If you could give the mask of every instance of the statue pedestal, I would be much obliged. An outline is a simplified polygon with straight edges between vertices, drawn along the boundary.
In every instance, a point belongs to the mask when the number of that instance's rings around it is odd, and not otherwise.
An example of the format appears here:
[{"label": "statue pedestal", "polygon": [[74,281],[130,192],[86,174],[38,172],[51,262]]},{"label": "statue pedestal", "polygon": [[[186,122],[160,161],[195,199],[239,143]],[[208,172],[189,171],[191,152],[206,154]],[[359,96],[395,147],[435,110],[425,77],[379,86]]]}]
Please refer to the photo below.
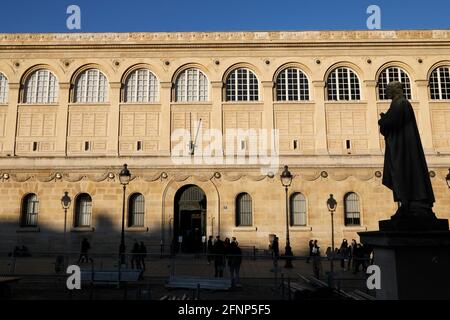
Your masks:
[{"label": "statue pedestal", "polygon": [[[376,298],[381,300],[414,299],[450,299],[450,231],[448,231],[448,220],[447,225],[447,231],[442,230],[446,223],[441,221],[437,231],[429,230],[417,230],[420,228],[413,228],[413,230],[399,230],[399,224],[391,224],[385,221],[380,221],[380,231],[358,233],[363,244],[372,246],[374,250],[374,264],[379,266],[381,271],[381,289],[376,291]],[[402,226],[409,225],[406,221]]]}]

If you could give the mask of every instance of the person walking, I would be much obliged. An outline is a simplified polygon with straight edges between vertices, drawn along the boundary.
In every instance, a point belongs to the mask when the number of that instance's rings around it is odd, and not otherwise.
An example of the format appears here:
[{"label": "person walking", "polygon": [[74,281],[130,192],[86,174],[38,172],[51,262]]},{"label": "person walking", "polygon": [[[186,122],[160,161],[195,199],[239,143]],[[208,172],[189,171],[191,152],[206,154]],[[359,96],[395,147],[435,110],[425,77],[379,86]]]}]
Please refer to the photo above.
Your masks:
[{"label": "person walking", "polygon": [[318,245],[318,241],[316,240],[315,239],[314,243],[312,260],[313,260],[313,272],[314,276],[319,280],[322,274],[322,268],[321,257],[320,248]]},{"label": "person walking", "polygon": [[215,277],[223,277],[223,272],[225,259],[224,258],[225,251],[224,244],[222,240],[220,240],[220,236],[216,236],[216,241],[214,245],[214,251],[213,249],[214,255],[214,256]]},{"label": "person walking", "polygon": [[233,287],[239,286],[240,284],[240,268],[242,261],[242,251],[239,247],[237,242],[233,241],[230,245],[230,249],[229,258],[230,264],[231,282]]},{"label": "person walking", "polygon": [[133,269],[135,268],[140,269],[140,262],[139,253],[140,255],[139,245],[136,239],[134,242],[131,252],[132,257],[131,258],[131,268]]},{"label": "person walking", "polygon": [[78,260],[78,264],[85,262],[91,261],[92,263],[92,259],[89,258],[88,253],[91,247],[89,242],[86,237],[82,240],[81,247],[81,252]]},{"label": "person walking", "polygon": [[144,271],[146,268],[145,261],[147,254],[147,249],[143,241],[140,242],[139,251],[139,261],[142,268]]},{"label": "person walking", "polygon": [[349,249],[347,239],[343,239],[343,240],[339,249],[339,253],[341,261],[341,267],[344,271],[348,270],[346,268],[348,262],[349,254]]},{"label": "person walking", "polygon": [[213,236],[209,236],[207,243],[207,258],[208,264],[211,264],[211,262],[213,259]]}]

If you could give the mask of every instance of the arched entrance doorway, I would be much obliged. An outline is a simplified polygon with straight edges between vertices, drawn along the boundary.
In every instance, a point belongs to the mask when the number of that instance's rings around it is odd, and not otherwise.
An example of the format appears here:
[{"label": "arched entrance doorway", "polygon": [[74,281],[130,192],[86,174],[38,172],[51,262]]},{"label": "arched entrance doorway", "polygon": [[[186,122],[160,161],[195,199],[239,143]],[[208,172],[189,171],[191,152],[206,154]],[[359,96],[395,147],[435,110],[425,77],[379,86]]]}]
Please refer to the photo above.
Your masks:
[{"label": "arched entrance doorway", "polygon": [[175,250],[186,253],[201,252],[203,249],[203,239],[206,239],[206,227],[207,221],[206,217],[207,203],[206,196],[202,189],[195,185],[190,184],[182,187],[176,192],[174,202],[174,228],[173,241]]}]

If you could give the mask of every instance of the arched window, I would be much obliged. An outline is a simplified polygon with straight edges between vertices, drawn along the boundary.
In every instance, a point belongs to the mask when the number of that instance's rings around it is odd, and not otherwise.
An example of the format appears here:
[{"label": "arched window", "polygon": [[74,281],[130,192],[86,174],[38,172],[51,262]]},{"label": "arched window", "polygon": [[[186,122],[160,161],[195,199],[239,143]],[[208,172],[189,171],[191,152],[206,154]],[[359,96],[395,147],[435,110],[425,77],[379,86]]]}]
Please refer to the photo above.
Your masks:
[{"label": "arched window", "polygon": [[102,72],[97,69],[89,69],[82,72],[78,77],[76,81],[75,86],[74,102],[81,103],[99,103],[106,102],[108,98],[108,82],[105,76]]},{"label": "arched window", "polygon": [[31,193],[31,194],[26,195],[23,199],[22,205],[21,224],[22,227],[36,227],[37,225],[38,216],[39,202],[37,197],[36,194]]},{"label": "arched window", "polygon": [[343,67],[338,67],[329,74],[327,82],[328,100],[333,100],[337,101],[344,100],[360,100],[360,89],[359,80],[355,72],[349,68]]},{"label": "arched window", "polygon": [[300,193],[295,193],[291,195],[290,202],[290,209],[291,217],[290,222],[291,226],[306,226],[306,199],[304,195]]},{"label": "arched window", "polygon": [[41,69],[33,72],[26,80],[24,86],[23,103],[40,103],[45,104],[56,103],[58,100],[58,95],[59,87],[58,82],[56,78],[51,71],[45,69]]},{"label": "arched window", "polygon": [[133,103],[138,102],[154,102],[158,101],[159,85],[158,81],[156,77],[150,70],[146,69],[138,69],[131,72],[127,79],[125,83],[124,102],[129,102]]},{"label": "arched window", "polygon": [[194,68],[190,68],[183,71],[179,74],[176,80],[176,101],[179,102],[202,101],[208,101],[208,80],[206,76],[203,72],[198,69]]},{"label": "arched window", "polygon": [[75,211],[75,215],[74,226],[77,227],[90,227],[91,223],[92,209],[92,200],[89,194],[83,193],[78,196],[76,200]]},{"label": "arched window", "polygon": [[287,68],[279,73],[276,83],[277,101],[302,101],[309,100],[309,88],[308,79],[304,73],[300,69],[296,68]]},{"label": "arched window", "polygon": [[252,200],[251,196],[247,193],[242,193],[237,196],[236,201],[236,226],[252,226]]},{"label": "arched window", "polygon": [[344,216],[346,226],[359,225],[360,225],[360,207],[359,198],[357,194],[352,192],[351,193],[347,193],[344,198],[344,210],[345,218]]},{"label": "arched window", "polygon": [[408,99],[411,99],[411,86],[409,77],[404,70],[398,67],[388,67],[381,72],[378,81],[378,96],[380,100],[387,100],[386,90],[387,86],[390,82],[397,81],[402,83],[403,85],[405,97]]},{"label": "arched window", "polygon": [[3,104],[8,102],[8,81],[6,77],[1,73],[0,74],[0,104]]},{"label": "arched window", "polygon": [[226,81],[226,101],[259,101],[258,86],[258,81],[255,74],[250,70],[246,68],[238,68],[230,73]]},{"label": "arched window", "polygon": [[131,195],[129,199],[128,214],[128,227],[143,227],[144,225],[145,202],[144,197],[141,193],[136,193]]},{"label": "arched window", "polygon": [[430,98],[434,100],[450,100],[450,66],[442,66],[433,70],[430,76],[429,82],[430,92]]}]

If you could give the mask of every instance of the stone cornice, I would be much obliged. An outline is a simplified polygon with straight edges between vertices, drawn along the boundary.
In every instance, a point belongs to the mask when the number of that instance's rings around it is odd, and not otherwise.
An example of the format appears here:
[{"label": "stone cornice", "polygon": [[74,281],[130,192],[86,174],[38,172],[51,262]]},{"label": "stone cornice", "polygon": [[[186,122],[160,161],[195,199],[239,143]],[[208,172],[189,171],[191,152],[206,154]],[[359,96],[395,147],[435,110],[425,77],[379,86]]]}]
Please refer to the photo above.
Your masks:
[{"label": "stone cornice", "polygon": [[88,48],[96,48],[151,47],[158,48],[197,47],[258,46],[265,47],[319,45],[364,44],[370,45],[383,44],[415,45],[420,44],[450,45],[450,30],[359,30],[357,31],[271,31],[249,32],[172,32],[100,33],[38,33],[16,34],[0,34],[0,49],[19,48],[65,48],[69,47]]}]

